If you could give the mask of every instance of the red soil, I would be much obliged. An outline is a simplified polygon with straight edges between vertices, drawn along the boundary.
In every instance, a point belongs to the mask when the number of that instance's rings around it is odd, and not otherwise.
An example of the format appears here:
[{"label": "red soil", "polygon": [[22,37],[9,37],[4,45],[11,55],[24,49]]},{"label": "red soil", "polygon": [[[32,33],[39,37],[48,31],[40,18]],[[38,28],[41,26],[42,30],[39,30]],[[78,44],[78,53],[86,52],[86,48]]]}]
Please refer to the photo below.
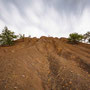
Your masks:
[{"label": "red soil", "polygon": [[0,47],[0,90],[90,90],[90,45],[86,44],[80,43],[77,45],[72,45],[67,43],[67,39],[63,38],[59,39],[60,38],[44,37],[44,36],[39,39],[37,38],[25,38],[23,42],[23,40],[19,40],[15,41],[15,45],[7,47]]}]

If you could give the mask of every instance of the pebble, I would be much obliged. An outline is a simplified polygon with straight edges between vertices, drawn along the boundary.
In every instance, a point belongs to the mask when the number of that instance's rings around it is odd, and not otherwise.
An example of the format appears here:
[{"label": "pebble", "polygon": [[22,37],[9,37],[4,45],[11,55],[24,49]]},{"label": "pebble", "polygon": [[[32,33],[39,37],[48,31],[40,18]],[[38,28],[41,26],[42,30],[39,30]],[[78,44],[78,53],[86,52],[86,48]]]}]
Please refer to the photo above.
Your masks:
[{"label": "pebble", "polygon": [[71,80],[69,83],[70,84],[72,84]]},{"label": "pebble", "polygon": [[25,75],[22,75],[22,77],[25,77]]},{"label": "pebble", "polygon": [[14,53],[16,51],[13,50],[10,52]]},{"label": "pebble", "polygon": [[73,73],[73,71],[70,72]]},{"label": "pebble", "polygon": [[19,88],[15,86],[14,89],[15,89]]}]

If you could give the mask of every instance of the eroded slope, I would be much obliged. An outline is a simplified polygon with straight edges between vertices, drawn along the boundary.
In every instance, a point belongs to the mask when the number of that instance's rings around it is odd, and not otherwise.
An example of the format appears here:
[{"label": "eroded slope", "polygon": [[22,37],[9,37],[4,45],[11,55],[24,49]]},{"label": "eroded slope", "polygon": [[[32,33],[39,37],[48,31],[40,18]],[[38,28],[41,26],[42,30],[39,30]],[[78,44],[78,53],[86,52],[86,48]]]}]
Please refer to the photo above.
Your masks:
[{"label": "eroded slope", "polygon": [[17,40],[14,46],[6,47],[0,47],[0,90],[42,90],[90,90],[90,45],[80,43],[79,45],[74,45],[68,44],[66,39],[63,38],[61,39],[49,37],[41,37],[40,39],[34,38],[25,38],[24,43],[23,40]]}]

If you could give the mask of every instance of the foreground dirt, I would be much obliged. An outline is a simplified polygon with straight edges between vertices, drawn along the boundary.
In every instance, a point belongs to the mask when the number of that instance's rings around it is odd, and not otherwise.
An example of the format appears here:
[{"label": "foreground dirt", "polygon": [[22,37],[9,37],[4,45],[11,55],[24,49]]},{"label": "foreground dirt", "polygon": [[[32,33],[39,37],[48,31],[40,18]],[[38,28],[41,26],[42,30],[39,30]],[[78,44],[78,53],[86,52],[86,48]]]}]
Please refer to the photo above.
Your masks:
[{"label": "foreground dirt", "polygon": [[23,42],[23,40],[18,40],[16,41],[14,46],[6,47],[0,47],[0,90],[90,90],[90,45],[81,43],[77,45],[72,45],[67,43],[67,40],[63,38],[59,39],[60,38],[44,37],[39,38],[41,39],[33,38],[25,38]]}]

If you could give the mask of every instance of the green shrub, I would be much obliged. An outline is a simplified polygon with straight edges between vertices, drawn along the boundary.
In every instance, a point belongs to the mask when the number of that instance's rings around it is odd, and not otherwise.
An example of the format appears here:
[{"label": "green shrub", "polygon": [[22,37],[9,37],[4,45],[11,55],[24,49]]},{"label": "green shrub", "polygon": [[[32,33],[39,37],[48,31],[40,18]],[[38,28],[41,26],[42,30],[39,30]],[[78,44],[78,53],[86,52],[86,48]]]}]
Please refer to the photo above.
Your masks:
[{"label": "green shrub", "polygon": [[90,37],[88,40],[88,43],[90,43]]},{"label": "green shrub", "polygon": [[1,34],[0,35],[0,44],[3,45],[9,45],[9,46],[13,44],[14,39],[17,38],[17,35],[14,35],[14,32],[11,32],[10,29],[9,31],[7,27],[3,27],[5,28],[3,29]]},{"label": "green shrub", "polygon": [[19,38],[22,39],[24,39],[25,38],[25,34],[19,34]]},{"label": "green shrub", "polygon": [[83,35],[84,37],[84,41],[88,40],[87,41],[89,44],[90,42],[90,32],[88,32]]},{"label": "green shrub", "polygon": [[23,40],[24,42],[25,34],[19,34],[19,38]]},{"label": "green shrub", "polygon": [[76,44],[81,41],[82,41],[83,37],[83,35],[77,33],[73,33],[71,34],[70,34],[68,39],[70,43],[75,44]]}]

